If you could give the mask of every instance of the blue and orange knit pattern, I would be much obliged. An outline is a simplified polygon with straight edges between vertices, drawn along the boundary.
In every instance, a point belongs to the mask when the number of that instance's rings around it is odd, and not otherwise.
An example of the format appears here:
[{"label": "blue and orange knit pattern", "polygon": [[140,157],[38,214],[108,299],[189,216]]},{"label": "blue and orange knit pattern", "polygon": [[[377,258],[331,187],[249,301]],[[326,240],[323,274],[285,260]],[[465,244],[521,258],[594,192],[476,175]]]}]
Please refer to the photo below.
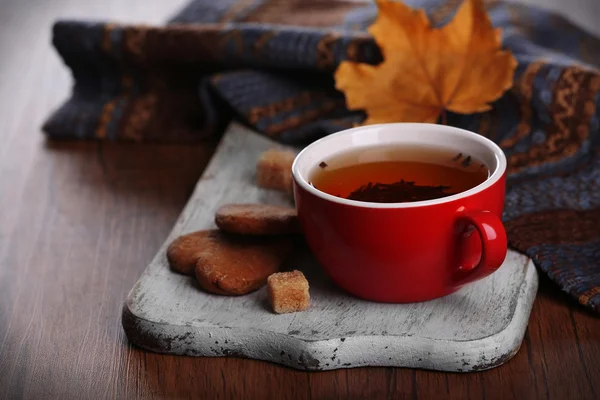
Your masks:
[{"label": "blue and orange knit pattern", "polygon": [[[51,138],[69,138],[167,142],[192,142],[220,132],[233,117],[277,140],[299,146],[362,121],[364,114],[346,110],[343,94],[335,90],[332,73],[343,59],[375,64],[381,62],[381,53],[366,29],[378,13],[374,4],[317,0],[193,0],[164,26],[117,25],[103,22],[59,21],[54,26],[53,43],[76,80],[72,95],[44,124],[44,130]],[[512,89],[496,102],[490,112],[471,115],[449,114],[447,124],[475,131],[496,141],[505,151],[510,167],[504,219],[511,247],[532,257],[537,267],[582,304],[600,312],[600,40],[578,28],[560,16],[537,8],[490,0],[486,4],[493,25],[503,29],[503,46],[512,51],[519,63]],[[445,24],[453,15],[460,0],[406,0],[410,6],[424,8],[435,25]]]}]

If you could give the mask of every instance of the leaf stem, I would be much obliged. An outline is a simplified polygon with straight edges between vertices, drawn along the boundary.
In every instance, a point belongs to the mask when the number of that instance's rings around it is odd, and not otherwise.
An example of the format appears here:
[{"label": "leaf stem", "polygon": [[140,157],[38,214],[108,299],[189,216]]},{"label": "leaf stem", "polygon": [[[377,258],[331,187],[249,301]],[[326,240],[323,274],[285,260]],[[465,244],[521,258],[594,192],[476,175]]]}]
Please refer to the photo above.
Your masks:
[{"label": "leaf stem", "polygon": [[443,125],[447,125],[447,116],[446,111],[447,110],[443,109],[441,115],[441,121]]}]

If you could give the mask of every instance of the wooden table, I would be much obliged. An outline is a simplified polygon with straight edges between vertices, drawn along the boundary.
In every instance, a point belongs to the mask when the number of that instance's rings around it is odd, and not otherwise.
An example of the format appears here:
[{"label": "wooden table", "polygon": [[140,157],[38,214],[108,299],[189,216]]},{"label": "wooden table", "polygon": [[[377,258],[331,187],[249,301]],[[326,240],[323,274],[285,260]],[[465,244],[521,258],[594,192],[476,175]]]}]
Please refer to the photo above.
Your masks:
[{"label": "wooden table", "polygon": [[543,279],[521,350],[513,360],[495,370],[465,375],[390,368],[366,368],[316,373],[300,372],[264,362],[230,358],[191,358],[151,354],[129,346],[121,326],[121,308],[127,293],[153,256],[171,228],[214,149],[214,142],[199,146],[161,146],[45,141],[39,129],[46,115],[66,97],[72,80],[50,45],[50,24],[58,17],[79,17],[153,23],[162,21],[183,1],[138,0],[132,1],[0,0],[0,399],[143,398],[305,398],[514,398],[587,399],[600,398],[600,318],[582,309],[547,279]]}]

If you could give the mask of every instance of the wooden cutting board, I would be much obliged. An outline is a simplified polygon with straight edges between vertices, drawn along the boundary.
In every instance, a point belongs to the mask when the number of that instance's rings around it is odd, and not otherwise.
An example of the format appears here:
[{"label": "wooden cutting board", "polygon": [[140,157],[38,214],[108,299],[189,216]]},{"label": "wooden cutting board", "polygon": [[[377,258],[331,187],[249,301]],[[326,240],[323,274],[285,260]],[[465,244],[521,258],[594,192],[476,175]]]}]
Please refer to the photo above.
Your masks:
[{"label": "wooden cutting board", "polygon": [[281,193],[259,188],[255,185],[255,165],[261,151],[279,145],[237,124],[232,124],[226,132],[212,160],[199,181],[192,196],[165,242],[130,292],[123,309],[123,326],[130,341],[137,346],[155,352],[206,357],[231,356],[265,360],[304,370],[325,370],[366,366],[392,366],[463,372],[487,369],[499,366],[515,355],[521,344],[538,284],[537,274],[531,259],[510,250],[503,266],[490,277],[472,284],[451,295],[432,301],[414,304],[384,304],[360,300],[338,289],[324,274],[307,249],[300,249],[284,268],[303,270],[310,284],[311,308],[305,312],[277,315],[269,308],[266,287],[242,297],[227,297],[209,294],[199,290],[193,279],[170,271],[164,254],[168,245],[176,236],[196,230],[214,227],[214,212],[222,204],[236,202],[254,202],[291,205],[291,200]]}]

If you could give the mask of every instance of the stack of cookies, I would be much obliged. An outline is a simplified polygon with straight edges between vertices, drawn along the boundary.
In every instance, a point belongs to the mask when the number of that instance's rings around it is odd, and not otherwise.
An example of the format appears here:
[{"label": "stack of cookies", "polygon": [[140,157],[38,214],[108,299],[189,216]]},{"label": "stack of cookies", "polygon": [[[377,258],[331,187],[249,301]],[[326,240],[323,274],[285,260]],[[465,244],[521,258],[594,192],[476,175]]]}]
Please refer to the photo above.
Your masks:
[{"label": "stack of cookies", "polygon": [[[201,289],[214,294],[236,296],[247,294],[255,291],[267,284],[269,288],[269,296],[273,309],[277,313],[285,313],[305,310],[310,306],[309,285],[301,271],[279,272],[280,268],[293,249],[295,238],[300,232],[295,208],[260,204],[226,204],[217,210],[215,216],[216,229],[196,231],[176,238],[167,249],[167,259],[173,271],[195,277]],[[292,193],[291,165],[295,154],[287,151],[270,150],[262,154],[257,164],[257,184],[264,188],[274,189]]]}]

